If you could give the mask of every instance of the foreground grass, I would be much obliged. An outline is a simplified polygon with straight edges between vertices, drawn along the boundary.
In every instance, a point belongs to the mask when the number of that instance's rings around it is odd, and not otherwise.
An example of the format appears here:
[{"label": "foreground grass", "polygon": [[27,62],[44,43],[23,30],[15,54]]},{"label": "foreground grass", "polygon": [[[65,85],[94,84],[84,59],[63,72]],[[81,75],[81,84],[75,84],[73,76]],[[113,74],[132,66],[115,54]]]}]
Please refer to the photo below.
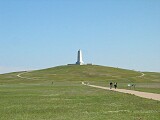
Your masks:
[{"label": "foreground grass", "polygon": [[[119,87],[125,87],[128,79],[132,79],[132,82],[136,81],[139,85],[140,90],[147,90],[146,84],[153,84],[153,80],[155,85],[159,83],[158,78],[156,73],[147,73],[148,77],[144,78],[134,77],[141,74],[138,72],[130,71],[121,69],[109,68],[98,66],[63,66],[65,67],[60,67],[32,72],[23,74],[24,77],[29,77],[35,79],[22,79],[15,76],[19,73],[15,73],[0,75],[0,119],[3,120],[107,120],[160,120],[160,102],[152,100],[142,98],[132,95],[103,90],[95,88],[91,88],[86,86],[81,85],[81,81],[87,81],[94,84],[108,86],[108,82],[111,80],[114,81],[118,81]],[[158,91],[158,86],[157,89],[152,90]],[[154,78],[151,81],[150,78]],[[147,80],[147,82],[143,81]],[[114,75],[114,77],[111,76]]]},{"label": "foreground grass", "polygon": [[108,91],[103,90],[80,85],[76,82],[69,83],[63,82],[57,82],[52,85],[43,85],[43,83],[39,85],[8,85],[1,87],[0,108],[0,112],[1,114],[0,119],[5,120],[45,120],[43,119],[50,120],[64,120],[62,119],[69,120],[100,120],[104,119],[111,120],[140,120],[138,119],[147,120],[159,120],[160,104],[158,101],[156,101],[145,99],[131,95]]}]

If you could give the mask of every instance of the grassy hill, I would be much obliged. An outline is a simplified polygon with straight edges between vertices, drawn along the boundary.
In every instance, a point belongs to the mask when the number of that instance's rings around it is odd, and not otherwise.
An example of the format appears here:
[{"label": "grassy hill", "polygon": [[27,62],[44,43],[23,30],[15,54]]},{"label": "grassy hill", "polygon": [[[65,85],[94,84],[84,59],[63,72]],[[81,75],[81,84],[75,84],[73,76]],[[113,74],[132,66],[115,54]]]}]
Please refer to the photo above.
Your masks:
[{"label": "grassy hill", "polygon": [[107,81],[120,79],[122,80],[128,78],[139,76],[141,75],[141,73],[128,70],[114,68],[110,67],[106,67],[93,65],[77,66],[79,65],[74,65],[70,66],[60,66],[53,68],[51,68],[43,70],[36,71],[30,72],[26,74],[22,75],[25,77],[33,78],[39,80],[47,80],[62,81],[66,80],[67,81],[94,81],[105,80]]},{"label": "grassy hill", "polygon": [[[59,66],[51,68],[40,70],[23,73],[20,75],[24,78],[21,79],[16,76],[20,73],[12,73],[8,74],[0,75],[0,84],[6,84],[4,83],[10,84],[31,83],[31,84],[35,83],[40,84],[48,84],[62,81],[67,82],[71,81],[74,82],[79,82],[79,84],[83,81],[88,82],[92,84],[95,84],[103,86],[108,86],[109,82],[117,82],[119,88],[123,88],[128,89],[126,84],[136,84],[136,90],[143,91],[151,92],[160,93],[160,73],[148,72],[140,73],[142,72],[117,68],[109,67],[94,65],[86,65],[82,66],[76,65],[71,65],[69,66]],[[144,74],[144,76],[141,75]]]},{"label": "grassy hill", "polygon": [[[74,65],[70,66],[60,66],[52,68],[34,71],[26,72],[18,72],[0,75],[0,112],[1,114],[0,119],[5,120],[107,120],[153,120],[159,120],[160,102],[152,100],[142,98],[127,94],[120,93],[93,88],[88,87],[81,84],[82,81],[92,84],[104,86],[108,86],[110,81],[114,82],[118,82],[118,88],[124,88],[128,89],[127,86],[128,83],[132,83],[136,84],[136,90],[160,93],[160,73],[154,73],[148,72],[142,73],[135,71],[123,69],[108,67],[93,65],[85,65],[83,66]],[[18,73],[22,78],[17,77]],[[143,76],[141,75],[146,74]]]}]

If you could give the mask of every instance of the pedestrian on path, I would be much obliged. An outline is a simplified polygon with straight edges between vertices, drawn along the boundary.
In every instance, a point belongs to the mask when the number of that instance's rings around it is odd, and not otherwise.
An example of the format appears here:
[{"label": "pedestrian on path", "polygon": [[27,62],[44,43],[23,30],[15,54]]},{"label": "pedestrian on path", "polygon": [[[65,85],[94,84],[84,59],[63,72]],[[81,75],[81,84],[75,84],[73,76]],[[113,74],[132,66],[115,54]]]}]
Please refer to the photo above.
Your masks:
[{"label": "pedestrian on path", "polygon": [[112,87],[113,83],[111,81],[110,84],[110,90]]},{"label": "pedestrian on path", "polygon": [[117,87],[117,83],[115,81],[114,86],[115,90]]}]

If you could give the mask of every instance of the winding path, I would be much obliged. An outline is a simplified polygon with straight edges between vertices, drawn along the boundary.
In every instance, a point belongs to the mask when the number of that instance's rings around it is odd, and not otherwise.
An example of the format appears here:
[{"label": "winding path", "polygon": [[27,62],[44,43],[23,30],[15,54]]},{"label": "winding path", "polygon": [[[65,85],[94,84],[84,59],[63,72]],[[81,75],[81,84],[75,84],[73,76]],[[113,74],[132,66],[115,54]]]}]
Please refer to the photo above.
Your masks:
[{"label": "winding path", "polygon": [[141,72],[140,71],[141,75],[139,76],[137,77],[143,77],[145,74]]},{"label": "winding path", "polygon": [[92,87],[97,88],[108,90],[119,92],[124,93],[132,94],[136,96],[140,96],[139,97],[151,99],[160,101],[160,94],[152,93],[143,92],[130,90],[122,89],[111,89],[107,87],[97,86],[95,85],[85,84],[83,81],[82,84],[88,86]]},{"label": "winding path", "polygon": [[31,72],[33,71],[27,71],[25,72],[24,72],[17,74],[17,77],[27,79],[35,79],[33,78],[23,77],[20,75]]}]

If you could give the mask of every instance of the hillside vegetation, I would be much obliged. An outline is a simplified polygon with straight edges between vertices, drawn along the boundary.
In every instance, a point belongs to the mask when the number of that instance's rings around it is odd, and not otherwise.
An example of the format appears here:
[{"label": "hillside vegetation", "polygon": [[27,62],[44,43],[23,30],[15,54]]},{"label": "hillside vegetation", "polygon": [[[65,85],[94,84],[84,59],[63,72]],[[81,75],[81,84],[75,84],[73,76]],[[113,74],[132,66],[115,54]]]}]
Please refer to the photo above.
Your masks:
[{"label": "hillside vegetation", "polygon": [[23,72],[19,75],[23,77],[18,79],[17,75],[20,73],[12,73],[8,74],[0,75],[0,82],[1,84],[6,83],[10,84],[15,83],[28,83],[49,84],[51,83],[63,81],[68,82],[70,81],[79,82],[79,85],[82,81],[87,82],[91,84],[95,84],[103,86],[108,86],[109,82],[116,82],[118,83],[118,87],[121,88],[130,89],[126,86],[129,84],[135,84],[136,86],[136,90],[143,91],[160,93],[159,88],[160,90],[160,73],[150,72],[143,72],[143,73],[136,71],[124,69],[109,67],[94,65],[85,65],[81,66],[77,65],[71,65],[69,66],[59,66],[51,68],[27,72]]},{"label": "hillside vegetation", "polygon": [[107,80],[107,81],[110,80],[122,79],[136,77],[141,75],[141,73],[132,71],[130,70],[119,69],[117,68],[107,67],[92,65],[87,65],[81,66],[77,65],[73,65],[71,66],[60,66],[53,68],[46,69],[44,70],[35,71],[22,75],[25,77],[35,78],[35,80],[37,76],[38,80],[40,79],[47,80],[53,80],[57,81],[61,80],[76,81],[86,81],[86,80],[90,81]]},{"label": "hillside vegetation", "polygon": [[[136,84],[135,90],[151,92],[160,93],[160,73],[155,73],[147,72],[143,73],[135,71],[123,69],[93,65],[85,65],[83,66],[73,65],[71,66],[60,66],[47,69],[25,72],[25,71],[6,74],[0,75],[0,120],[107,120],[159,120],[160,102],[152,100],[141,98],[133,95],[114,92],[90,87],[82,85],[81,82],[88,82],[91,84],[99,85],[108,87],[110,81],[118,83],[118,88],[131,89],[126,86],[130,83]],[[16,76],[19,75],[20,77]]]}]

